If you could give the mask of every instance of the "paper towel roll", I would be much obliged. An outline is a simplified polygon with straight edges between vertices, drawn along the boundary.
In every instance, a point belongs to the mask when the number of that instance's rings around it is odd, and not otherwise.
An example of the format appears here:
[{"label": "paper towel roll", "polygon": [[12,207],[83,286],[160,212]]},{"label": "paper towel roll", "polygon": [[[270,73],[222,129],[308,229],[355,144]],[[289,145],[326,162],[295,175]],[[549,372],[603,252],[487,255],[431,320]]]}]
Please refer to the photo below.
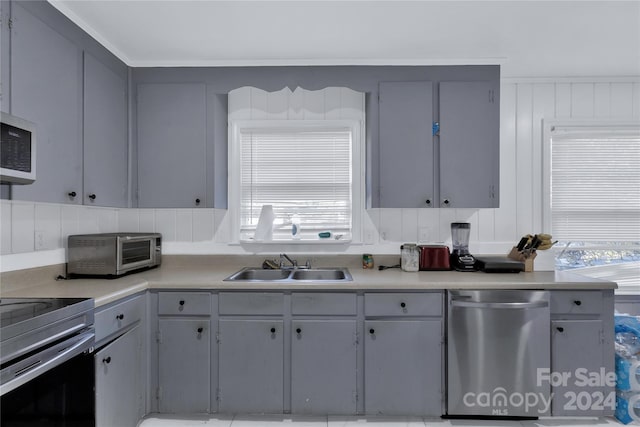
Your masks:
[{"label": "paper towel roll", "polygon": [[273,236],[273,223],[275,218],[272,205],[262,205],[261,211],[256,229],[254,236],[254,240],[259,241],[271,241]]}]

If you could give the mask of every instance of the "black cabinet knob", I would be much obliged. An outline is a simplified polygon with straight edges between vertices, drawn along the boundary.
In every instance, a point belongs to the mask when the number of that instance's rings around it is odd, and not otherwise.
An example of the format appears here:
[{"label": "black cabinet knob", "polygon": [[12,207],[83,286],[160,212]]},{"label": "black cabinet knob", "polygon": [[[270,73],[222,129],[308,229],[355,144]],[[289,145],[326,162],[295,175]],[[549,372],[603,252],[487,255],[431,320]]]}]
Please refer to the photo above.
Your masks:
[{"label": "black cabinet knob", "polygon": [[276,328],[274,327],[273,326],[270,330],[270,331],[272,334],[276,332]]},{"label": "black cabinet knob", "polygon": [[200,198],[196,198],[195,201],[196,206],[199,206],[201,202]]},{"label": "black cabinet knob", "polygon": [[576,306],[579,306],[583,303],[579,300],[575,300],[574,303]]},{"label": "black cabinet knob", "polygon": [[558,332],[563,332],[564,330],[564,328],[562,327],[558,327],[556,328]]},{"label": "black cabinet knob", "polygon": [[68,196],[71,198],[75,198],[77,194],[75,191],[72,191],[68,193]]},{"label": "black cabinet knob", "polygon": [[198,335],[199,333],[200,335],[203,331],[203,327],[201,327],[197,328]]},{"label": "black cabinet knob", "polygon": [[373,335],[374,333],[375,335],[375,329],[371,328],[369,331],[369,333]]},{"label": "black cabinet knob", "polygon": [[120,314],[116,316],[116,319],[121,320],[125,319],[124,318],[124,314]]},{"label": "black cabinet knob", "polygon": [[180,306],[184,306],[185,305],[185,301],[184,300],[180,300],[179,303]]},{"label": "black cabinet knob", "polygon": [[401,302],[400,305],[403,309],[404,308],[406,307],[406,303],[405,302]]},{"label": "black cabinet knob", "polygon": [[94,193],[88,195],[88,197],[89,199],[94,200],[96,199],[96,194],[92,194]]},{"label": "black cabinet knob", "polygon": [[297,334],[300,334],[301,332],[301,328],[297,328],[296,331]]},{"label": "black cabinet knob", "polygon": [[427,199],[425,203],[428,205],[431,205],[432,201],[431,203],[431,199]]},{"label": "black cabinet knob", "polygon": [[444,205],[447,206],[450,204],[450,200],[448,199],[444,199],[443,202]]},{"label": "black cabinet knob", "polygon": [[103,359],[103,363],[108,364],[111,362],[111,357],[109,356]]}]

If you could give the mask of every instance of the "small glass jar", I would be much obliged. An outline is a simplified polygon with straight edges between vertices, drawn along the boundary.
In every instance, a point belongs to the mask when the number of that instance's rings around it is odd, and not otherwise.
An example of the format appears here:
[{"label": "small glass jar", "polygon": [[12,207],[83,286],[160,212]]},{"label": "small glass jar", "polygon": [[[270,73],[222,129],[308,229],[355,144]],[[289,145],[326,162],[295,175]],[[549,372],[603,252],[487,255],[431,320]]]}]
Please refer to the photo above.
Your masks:
[{"label": "small glass jar", "polygon": [[373,255],[371,254],[363,254],[363,261],[362,259],[363,265],[363,269],[373,269],[374,265]]},{"label": "small glass jar", "polygon": [[401,246],[401,267],[403,271],[411,272],[415,272],[419,271],[419,259],[420,259],[418,246],[416,244],[406,243]]}]

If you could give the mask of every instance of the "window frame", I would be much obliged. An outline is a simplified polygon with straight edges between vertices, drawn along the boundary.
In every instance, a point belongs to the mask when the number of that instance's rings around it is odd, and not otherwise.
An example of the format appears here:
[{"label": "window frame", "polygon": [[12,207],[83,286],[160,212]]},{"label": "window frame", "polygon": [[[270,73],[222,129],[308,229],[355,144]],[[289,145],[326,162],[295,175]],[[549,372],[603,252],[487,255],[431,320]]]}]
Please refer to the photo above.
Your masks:
[{"label": "window frame", "polygon": [[[356,243],[362,243],[362,228],[366,197],[365,188],[365,163],[366,159],[365,140],[365,120],[345,119],[305,120],[274,120],[229,120],[228,181],[228,205],[231,229],[230,243],[235,244],[282,244],[287,245],[335,243],[341,244]],[[297,239],[276,240],[269,242],[255,242],[251,240],[240,240],[240,233],[241,199],[240,195],[241,169],[241,132],[253,129],[278,128],[283,129],[288,127],[299,129],[303,128],[316,129],[348,128],[351,132],[352,142],[351,152],[352,160],[352,222],[351,237],[347,239],[335,240],[319,240]]]},{"label": "window frame", "polygon": [[[556,119],[542,121],[543,143],[542,200],[543,204],[542,217],[543,229],[552,233],[551,181],[552,173],[552,137],[557,128],[563,131],[571,131],[584,134],[593,131],[610,130],[615,131],[636,130],[640,129],[640,122],[631,120],[609,119]],[[593,241],[589,240],[577,241],[562,240],[555,250],[558,257],[566,251],[576,250],[599,251],[620,251],[637,250],[638,246],[634,242],[620,241]],[[577,246],[572,246],[571,243],[577,243]],[[556,269],[560,266],[556,261]]]}]

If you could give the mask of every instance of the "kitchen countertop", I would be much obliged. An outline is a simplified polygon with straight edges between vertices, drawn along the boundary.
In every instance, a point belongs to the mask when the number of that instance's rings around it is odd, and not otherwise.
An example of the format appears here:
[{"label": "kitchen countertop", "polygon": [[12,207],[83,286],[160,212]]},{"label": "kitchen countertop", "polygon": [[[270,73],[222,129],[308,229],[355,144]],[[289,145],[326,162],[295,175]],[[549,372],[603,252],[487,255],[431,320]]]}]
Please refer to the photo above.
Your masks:
[{"label": "kitchen countertop", "polygon": [[[361,257],[348,255],[317,257],[313,259],[313,267],[348,267],[353,278],[352,282],[303,283],[253,282],[223,282],[225,278],[243,267],[260,266],[265,257],[251,256],[165,256],[162,265],[158,268],[110,280],[104,279],[89,279],[55,280],[56,275],[64,275],[64,265],[53,266],[3,273],[0,284],[0,297],[73,297],[94,298],[96,308],[130,295],[150,289],[256,290],[386,290],[499,289],[616,289],[617,283],[583,276],[574,273],[546,271],[512,274],[492,274],[481,272],[430,271],[414,272],[405,272],[398,269],[391,269],[380,271],[376,268],[371,270],[361,269]],[[376,262],[385,265],[396,264],[398,256],[376,256]]]}]

